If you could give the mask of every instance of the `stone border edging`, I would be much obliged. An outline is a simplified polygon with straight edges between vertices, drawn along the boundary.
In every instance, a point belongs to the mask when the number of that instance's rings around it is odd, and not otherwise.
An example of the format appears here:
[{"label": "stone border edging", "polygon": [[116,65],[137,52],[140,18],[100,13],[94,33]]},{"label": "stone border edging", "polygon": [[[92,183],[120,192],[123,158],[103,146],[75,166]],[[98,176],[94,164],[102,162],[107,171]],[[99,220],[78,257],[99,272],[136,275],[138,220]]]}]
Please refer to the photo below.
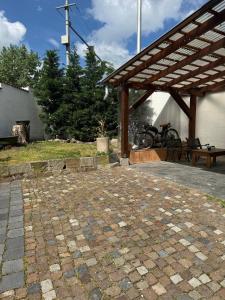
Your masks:
[{"label": "stone border edging", "polygon": [[49,172],[53,172],[67,170],[75,172],[84,172],[88,171],[95,170],[100,166],[108,165],[111,160],[118,160],[114,156],[113,159],[111,155],[101,155],[103,156],[89,157],[71,158],[61,159],[57,159],[41,161],[28,162],[26,163],[15,165],[0,165],[0,178],[16,176],[26,175],[30,176]]}]

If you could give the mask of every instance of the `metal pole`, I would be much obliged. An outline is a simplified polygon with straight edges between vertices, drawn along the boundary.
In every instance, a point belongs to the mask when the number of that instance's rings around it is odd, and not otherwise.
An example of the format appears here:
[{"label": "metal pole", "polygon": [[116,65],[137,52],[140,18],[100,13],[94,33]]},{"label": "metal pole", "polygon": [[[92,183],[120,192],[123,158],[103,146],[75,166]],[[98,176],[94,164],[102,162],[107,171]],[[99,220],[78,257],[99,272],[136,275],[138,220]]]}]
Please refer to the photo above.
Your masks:
[{"label": "metal pole", "polygon": [[67,42],[66,49],[66,65],[69,66],[70,62],[70,20],[69,11],[70,7],[69,4],[69,0],[66,0],[65,5],[65,10],[66,26],[66,33],[68,44]]},{"label": "metal pole", "polygon": [[142,36],[141,38],[142,26],[142,0],[137,0],[137,55],[141,50],[141,42]]}]

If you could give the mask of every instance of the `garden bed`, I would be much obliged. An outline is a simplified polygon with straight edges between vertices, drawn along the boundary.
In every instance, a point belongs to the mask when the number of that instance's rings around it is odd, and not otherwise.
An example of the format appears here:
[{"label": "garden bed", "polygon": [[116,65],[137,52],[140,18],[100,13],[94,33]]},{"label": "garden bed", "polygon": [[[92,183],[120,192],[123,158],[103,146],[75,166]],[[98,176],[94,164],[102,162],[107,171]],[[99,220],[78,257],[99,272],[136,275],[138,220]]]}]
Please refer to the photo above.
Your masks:
[{"label": "garden bed", "polygon": [[53,159],[78,158],[81,157],[92,157],[98,155],[96,145],[93,143],[83,143],[85,144],[70,143],[43,141],[45,142],[35,142],[23,147],[14,147],[10,149],[0,151],[0,164],[12,165],[34,161],[43,161]]},{"label": "garden bed", "polygon": [[53,172],[67,170],[76,172],[93,170],[100,166],[106,165],[115,160],[115,156],[104,153],[98,153],[95,144],[88,143],[84,144],[68,143],[57,142],[36,142],[24,147],[15,148],[0,151],[0,177],[8,177],[20,175],[31,175],[49,172]]}]

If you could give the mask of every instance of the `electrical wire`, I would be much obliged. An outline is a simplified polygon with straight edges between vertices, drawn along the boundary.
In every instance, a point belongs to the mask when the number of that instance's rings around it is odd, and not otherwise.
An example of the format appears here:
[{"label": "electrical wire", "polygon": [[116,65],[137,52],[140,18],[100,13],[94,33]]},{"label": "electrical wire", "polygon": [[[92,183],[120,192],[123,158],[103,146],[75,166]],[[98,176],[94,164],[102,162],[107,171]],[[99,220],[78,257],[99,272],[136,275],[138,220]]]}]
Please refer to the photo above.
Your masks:
[{"label": "electrical wire", "polygon": [[[93,47],[91,47],[79,33],[75,30],[71,24],[71,21],[69,25],[69,26],[72,31],[73,31],[75,35],[77,35],[80,40],[86,45],[89,50],[90,50],[91,48],[94,53],[96,57],[97,58],[99,58],[97,59],[101,61],[99,62],[103,62],[103,61],[96,53]],[[64,17],[62,13],[58,8],[57,11],[62,18],[64,19]]]}]

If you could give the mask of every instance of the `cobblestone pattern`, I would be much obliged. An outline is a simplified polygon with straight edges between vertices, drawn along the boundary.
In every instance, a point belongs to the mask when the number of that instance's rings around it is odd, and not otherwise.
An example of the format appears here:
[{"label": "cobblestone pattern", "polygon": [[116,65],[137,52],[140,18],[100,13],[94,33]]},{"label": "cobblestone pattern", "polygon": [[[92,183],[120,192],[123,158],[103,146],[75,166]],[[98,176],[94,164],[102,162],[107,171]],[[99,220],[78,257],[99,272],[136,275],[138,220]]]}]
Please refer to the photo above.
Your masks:
[{"label": "cobblestone pattern", "polygon": [[23,261],[24,251],[24,236],[23,213],[23,203],[21,185],[20,181],[14,181],[10,183],[4,183],[0,184],[0,293],[5,291],[23,287],[24,283],[24,265]]},{"label": "cobblestone pattern", "polygon": [[80,174],[73,174],[23,181],[23,190],[25,214],[25,247],[26,287],[7,291],[0,295],[0,299],[67,299],[85,300],[116,299],[120,300],[139,299],[184,299],[225,299],[225,209],[201,193],[155,177],[128,169],[119,168]]}]

